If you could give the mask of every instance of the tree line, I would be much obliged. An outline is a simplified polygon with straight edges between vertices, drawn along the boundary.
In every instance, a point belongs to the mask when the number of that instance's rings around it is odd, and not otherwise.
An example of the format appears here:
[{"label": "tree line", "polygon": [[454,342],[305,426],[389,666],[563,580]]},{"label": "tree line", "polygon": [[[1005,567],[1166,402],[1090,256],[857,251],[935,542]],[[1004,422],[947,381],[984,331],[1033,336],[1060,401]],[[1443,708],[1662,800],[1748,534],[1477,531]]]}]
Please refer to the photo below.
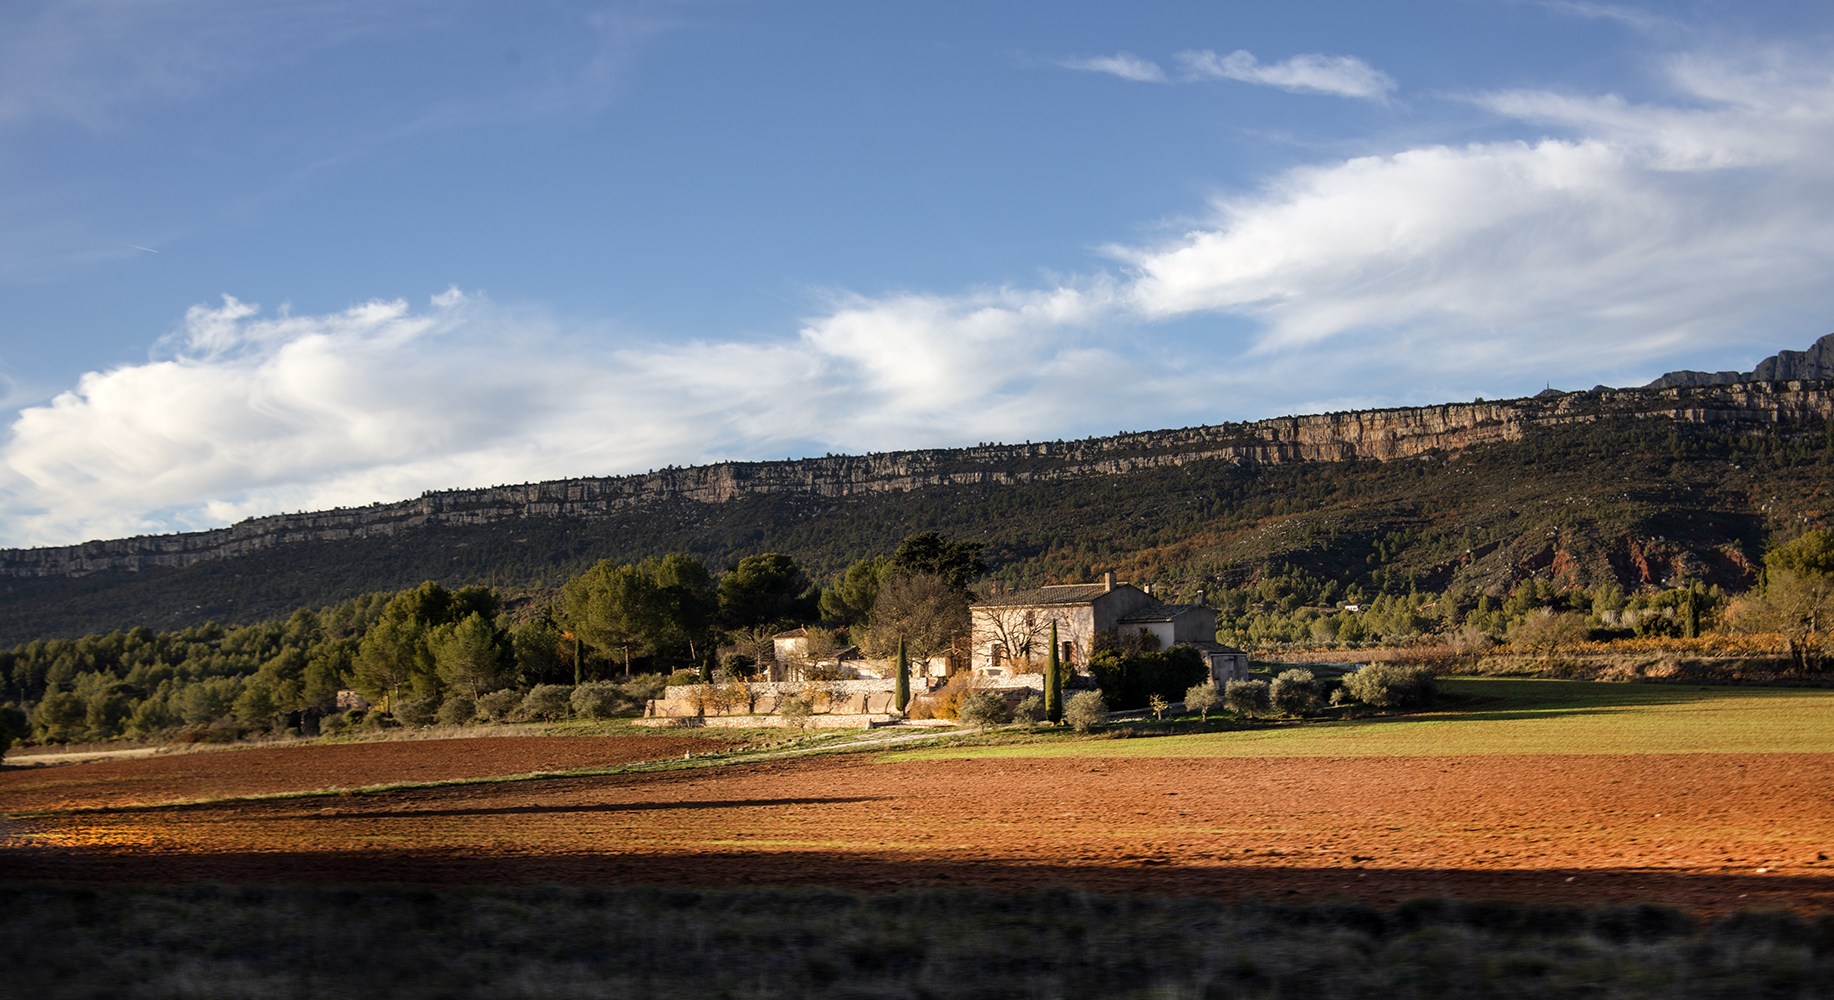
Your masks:
[{"label": "tree line", "polygon": [[[493,691],[684,671],[744,670],[771,653],[771,635],[797,625],[829,626],[829,645],[852,632],[876,644],[897,628],[915,628],[914,646],[946,644],[966,628],[970,581],[986,572],[977,547],[930,532],[909,536],[892,555],[861,560],[826,591],[815,584],[791,557],[777,552],[747,556],[716,577],[698,558],[678,553],[622,564],[606,559],[566,581],[557,592],[509,594],[485,587],[448,588],[431,580],[408,590],[369,594],[317,609],[301,609],[283,620],[238,627],[209,624],[164,633],[143,627],[70,639],[41,639],[0,652],[0,734],[54,743],[152,736],[186,729],[207,739],[300,728],[310,720],[340,713],[339,691],[354,691],[400,715],[430,719],[448,700],[482,704]],[[715,661],[722,646],[753,651],[724,664]]]}]

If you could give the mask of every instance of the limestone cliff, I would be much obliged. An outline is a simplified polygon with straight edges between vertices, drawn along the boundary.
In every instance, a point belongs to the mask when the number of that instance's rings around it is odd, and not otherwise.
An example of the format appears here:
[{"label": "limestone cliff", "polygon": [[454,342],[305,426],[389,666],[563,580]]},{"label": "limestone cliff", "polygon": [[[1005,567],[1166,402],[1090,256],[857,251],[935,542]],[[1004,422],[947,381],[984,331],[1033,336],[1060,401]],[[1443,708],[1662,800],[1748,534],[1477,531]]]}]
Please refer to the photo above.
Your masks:
[{"label": "limestone cliff", "polygon": [[0,550],[0,577],[75,577],[99,571],[182,567],[298,542],[390,537],[435,524],[474,525],[537,519],[595,519],[661,500],[686,500],[714,504],[756,494],[803,494],[830,498],[962,484],[998,484],[1117,474],[1153,467],[1208,461],[1269,464],[1293,462],[1394,461],[1520,439],[1535,428],[1624,417],[1749,427],[1834,416],[1834,382],[1796,380],[1571,393],[1525,399],[1334,413],[1063,441],[829,457],[777,462],[731,462],[618,477],[572,479],[494,488],[441,491],[398,503],[250,519],[219,530],[88,542],[71,546]]}]

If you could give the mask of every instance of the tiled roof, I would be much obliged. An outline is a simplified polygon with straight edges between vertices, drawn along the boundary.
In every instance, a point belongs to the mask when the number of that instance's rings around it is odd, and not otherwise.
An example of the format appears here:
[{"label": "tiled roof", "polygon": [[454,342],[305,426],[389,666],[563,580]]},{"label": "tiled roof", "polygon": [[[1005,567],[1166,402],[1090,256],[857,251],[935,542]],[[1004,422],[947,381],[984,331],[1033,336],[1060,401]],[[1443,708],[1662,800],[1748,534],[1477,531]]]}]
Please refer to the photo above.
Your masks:
[{"label": "tiled roof", "polygon": [[1047,586],[991,596],[976,603],[976,607],[989,606],[1005,606],[1028,607],[1035,606],[1087,604],[1108,592],[1102,583]]},{"label": "tiled roof", "polygon": [[1128,623],[1169,621],[1189,611],[1202,609],[1201,605],[1179,604],[1161,604],[1145,608],[1122,617],[1119,621]]},{"label": "tiled roof", "polygon": [[806,627],[799,627],[795,629],[777,634],[772,637],[774,639],[786,639],[805,638],[807,635]]}]

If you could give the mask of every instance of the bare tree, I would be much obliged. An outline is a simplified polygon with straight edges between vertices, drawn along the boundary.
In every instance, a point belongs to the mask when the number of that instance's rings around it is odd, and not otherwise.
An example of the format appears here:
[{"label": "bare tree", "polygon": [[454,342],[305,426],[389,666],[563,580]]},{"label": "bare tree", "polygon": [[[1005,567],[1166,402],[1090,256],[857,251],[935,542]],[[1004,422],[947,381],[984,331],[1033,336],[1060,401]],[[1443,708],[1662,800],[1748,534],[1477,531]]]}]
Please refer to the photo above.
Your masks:
[{"label": "bare tree", "polygon": [[1054,620],[1062,627],[1069,623],[1055,612],[1036,608],[1018,607],[985,606],[973,609],[974,623],[993,637],[1015,673],[1040,673],[1039,658],[1046,652],[1047,636]]},{"label": "bare tree", "polygon": [[765,679],[775,679],[772,668],[777,662],[774,636],[778,630],[768,627],[762,626],[735,630],[732,636],[740,654],[750,659],[753,665],[752,669],[760,672]]},{"label": "bare tree", "polygon": [[1451,634],[1448,644],[1453,652],[1461,656],[1469,656],[1472,667],[1476,666],[1482,653],[1490,648],[1493,644],[1489,636],[1474,624],[1466,624]]},{"label": "bare tree", "polygon": [[1551,657],[1562,648],[1584,641],[1589,633],[1583,617],[1573,612],[1555,612],[1545,608],[1520,621],[1509,633],[1511,644],[1534,652],[1545,658]]},{"label": "bare tree", "polygon": [[1768,552],[1759,588],[1736,603],[1730,610],[1731,624],[1740,631],[1781,633],[1787,640],[1791,656],[1800,668],[1818,666],[1834,635],[1834,533],[1813,530]]},{"label": "bare tree", "polygon": [[800,650],[792,653],[787,659],[787,666],[795,679],[839,679],[840,670],[823,670],[823,665],[838,666],[837,655],[841,647],[835,632],[814,626],[804,628],[804,639]]},{"label": "bare tree", "polygon": [[919,662],[951,650],[956,640],[969,632],[969,599],[963,591],[951,585],[942,575],[933,572],[893,576],[881,586],[869,625],[860,639],[862,648],[874,658],[888,658],[895,655],[900,637],[904,639],[908,656]]}]

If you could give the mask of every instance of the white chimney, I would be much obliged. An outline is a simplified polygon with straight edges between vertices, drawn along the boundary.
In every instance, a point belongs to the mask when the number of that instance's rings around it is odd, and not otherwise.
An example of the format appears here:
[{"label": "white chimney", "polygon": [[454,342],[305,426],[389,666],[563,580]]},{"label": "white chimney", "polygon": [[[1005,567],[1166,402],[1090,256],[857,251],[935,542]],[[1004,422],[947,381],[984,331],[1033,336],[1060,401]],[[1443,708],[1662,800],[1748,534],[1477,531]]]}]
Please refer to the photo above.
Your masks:
[{"label": "white chimney", "polygon": [[1116,584],[1115,573],[1111,571],[1103,572],[1102,581],[1104,592],[1111,592],[1114,588]]}]

